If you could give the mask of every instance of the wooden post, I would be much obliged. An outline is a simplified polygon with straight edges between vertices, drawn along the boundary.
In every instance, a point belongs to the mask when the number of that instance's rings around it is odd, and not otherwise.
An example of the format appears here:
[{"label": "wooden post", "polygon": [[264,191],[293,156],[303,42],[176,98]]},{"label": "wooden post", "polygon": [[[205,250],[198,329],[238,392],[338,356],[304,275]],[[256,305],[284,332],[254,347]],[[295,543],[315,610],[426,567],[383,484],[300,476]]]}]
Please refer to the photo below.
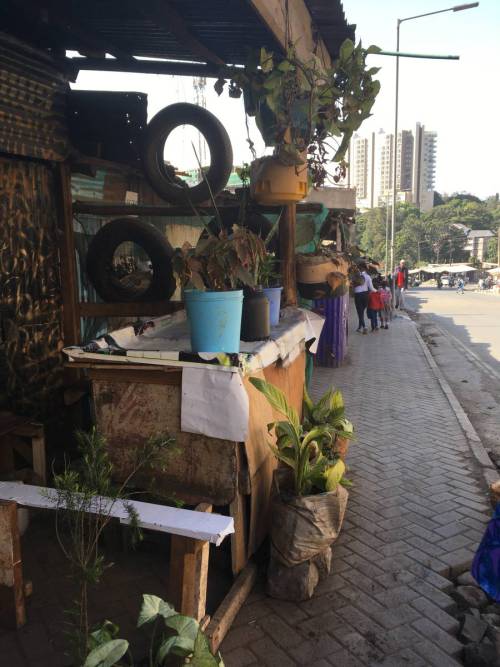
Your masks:
[{"label": "wooden post", "polygon": [[80,342],[80,325],[78,292],[72,207],[71,180],[70,164],[62,163],[57,166],[59,208],[59,229],[61,234],[60,253],[63,311],[63,322],[64,342],[65,346],[75,345]]},{"label": "wooden post", "polygon": [[280,250],[281,270],[283,282],[283,289],[284,305],[289,306],[295,306],[297,303],[296,280],[295,255],[296,239],[296,204],[290,204],[285,207],[285,211],[281,217],[279,225],[279,238]]},{"label": "wooden post", "polygon": [[13,501],[0,501],[0,623],[7,627],[19,628],[24,625],[26,621],[20,541],[17,520],[17,503]]},{"label": "wooden post", "polygon": [[[200,621],[205,617],[209,554],[209,542],[173,535],[171,539],[171,554],[168,587],[168,598],[178,612],[184,615],[191,616]],[[211,512],[213,507],[205,502],[196,507],[196,511]]]}]

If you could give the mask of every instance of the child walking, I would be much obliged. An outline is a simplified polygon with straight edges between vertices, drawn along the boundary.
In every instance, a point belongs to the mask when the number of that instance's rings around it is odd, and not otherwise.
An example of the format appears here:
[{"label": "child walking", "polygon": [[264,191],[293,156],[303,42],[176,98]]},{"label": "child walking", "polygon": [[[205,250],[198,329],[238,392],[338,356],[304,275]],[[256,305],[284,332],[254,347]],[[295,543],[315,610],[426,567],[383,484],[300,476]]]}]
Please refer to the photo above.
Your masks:
[{"label": "child walking", "polygon": [[381,295],[378,289],[379,284],[378,282],[374,284],[376,291],[369,293],[368,299],[368,303],[367,314],[371,322],[371,331],[374,332],[379,329],[378,323],[378,319],[381,312],[382,312],[383,306]]},{"label": "child walking", "polygon": [[380,293],[383,306],[380,317],[381,317],[381,327],[387,330],[389,327],[389,322],[392,318],[392,294],[387,281],[385,279],[381,284],[379,291]]}]

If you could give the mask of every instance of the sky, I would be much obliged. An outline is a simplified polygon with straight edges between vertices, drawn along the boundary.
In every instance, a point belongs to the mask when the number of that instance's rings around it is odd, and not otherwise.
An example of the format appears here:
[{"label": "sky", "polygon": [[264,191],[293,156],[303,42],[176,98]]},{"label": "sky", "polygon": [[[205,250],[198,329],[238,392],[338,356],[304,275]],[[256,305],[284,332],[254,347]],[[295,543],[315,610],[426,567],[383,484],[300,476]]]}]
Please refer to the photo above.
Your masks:
[{"label": "sky", "polygon": [[[399,128],[413,129],[417,121],[438,133],[436,187],[440,193],[470,192],[482,198],[500,192],[500,131],[498,126],[500,117],[500,0],[480,0],[480,7],[460,12],[450,12],[405,22],[401,26],[400,51],[444,55],[460,55],[459,61],[400,58]],[[356,25],[356,38],[366,46],[375,44],[386,50],[396,50],[396,19],[447,8],[454,5],[439,0],[343,0],[347,21]],[[74,87],[81,89],[137,91],[148,93],[148,117],[152,116],[164,106],[180,101],[196,102],[192,79],[187,77],[82,71]],[[241,100],[230,99],[225,92],[220,99],[213,90],[213,80],[208,79],[206,90],[206,105],[224,124],[232,139],[235,165],[253,159],[246,143],[245,119]],[[395,57],[370,55],[368,65],[382,67],[378,75],[382,85],[381,90],[373,109],[373,116],[364,123],[359,132],[363,134],[381,129],[392,132],[394,124]],[[174,163],[180,168],[187,169],[196,165],[191,144],[194,135],[179,132],[165,147],[175,155]],[[264,151],[258,130],[251,124],[251,136],[260,154]]]}]

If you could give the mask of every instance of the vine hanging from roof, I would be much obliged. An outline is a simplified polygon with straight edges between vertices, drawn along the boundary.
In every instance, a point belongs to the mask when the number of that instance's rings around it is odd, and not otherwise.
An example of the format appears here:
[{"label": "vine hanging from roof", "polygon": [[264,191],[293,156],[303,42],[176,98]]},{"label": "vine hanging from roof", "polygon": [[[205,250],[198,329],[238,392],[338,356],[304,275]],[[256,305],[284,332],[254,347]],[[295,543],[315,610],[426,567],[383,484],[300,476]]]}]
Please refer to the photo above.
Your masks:
[{"label": "vine hanging from roof", "polygon": [[[360,42],[357,46],[347,38],[340,47],[339,57],[327,68],[314,53],[307,62],[299,60],[294,44],[288,47],[285,55],[274,54],[262,48],[250,57],[244,69],[232,68],[229,73],[228,89],[230,97],[239,97],[243,94],[246,115],[254,117],[266,145],[274,148],[274,154],[283,165],[302,165],[307,161],[311,182],[316,187],[323,185],[329,177],[327,166],[334,163],[338,166],[332,180],[338,182],[345,173],[345,156],[352,135],[369,116],[380,87],[380,82],[373,78],[380,68],[366,66],[366,56],[380,51],[375,45],[364,50]],[[228,74],[226,69],[214,86],[219,95],[223,92]]]}]

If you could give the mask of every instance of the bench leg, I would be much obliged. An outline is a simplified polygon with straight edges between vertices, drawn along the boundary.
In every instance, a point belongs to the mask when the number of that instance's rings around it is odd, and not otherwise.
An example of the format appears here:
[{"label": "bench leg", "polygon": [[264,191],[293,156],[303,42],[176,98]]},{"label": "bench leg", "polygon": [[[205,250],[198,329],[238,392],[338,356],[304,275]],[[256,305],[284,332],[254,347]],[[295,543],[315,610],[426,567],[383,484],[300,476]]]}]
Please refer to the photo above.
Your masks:
[{"label": "bench leg", "polygon": [[247,523],[245,497],[242,493],[238,492],[230,506],[230,514],[233,518],[235,531],[231,536],[232,571],[234,576],[238,575],[248,562],[247,549]]},{"label": "bench leg", "polygon": [[[168,589],[168,601],[182,614],[193,617],[200,622],[205,617],[209,555],[210,546],[208,542],[172,535],[170,565]],[[201,512],[212,512],[212,505],[202,503],[194,509]]]},{"label": "bench leg", "polygon": [[13,501],[0,501],[0,619],[3,626],[19,628],[24,625],[26,621],[20,541],[17,522],[17,503]]}]

